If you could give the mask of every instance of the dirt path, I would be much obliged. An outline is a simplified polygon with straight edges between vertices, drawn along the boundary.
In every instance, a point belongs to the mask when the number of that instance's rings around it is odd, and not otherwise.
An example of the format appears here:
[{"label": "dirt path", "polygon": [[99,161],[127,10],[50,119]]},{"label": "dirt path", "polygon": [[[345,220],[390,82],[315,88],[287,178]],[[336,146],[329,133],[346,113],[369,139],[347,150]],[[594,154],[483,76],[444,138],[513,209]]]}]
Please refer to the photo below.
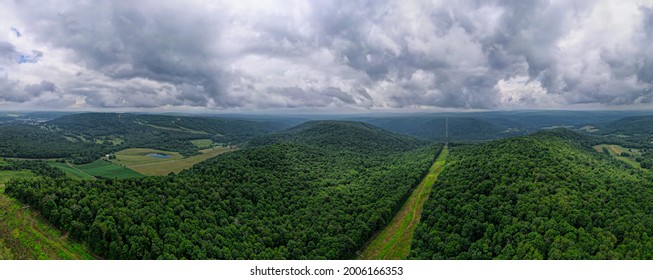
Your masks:
[{"label": "dirt path", "polygon": [[446,158],[448,154],[448,148],[445,146],[426,176],[422,180],[418,187],[412,193],[390,223],[382,230],[376,233],[368,242],[363,251],[359,256],[359,259],[370,259],[375,260],[386,259],[405,259],[410,252],[410,247],[414,232],[419,222],[424,204],[428,198],[430,191],[440,172],[444,169]]}]

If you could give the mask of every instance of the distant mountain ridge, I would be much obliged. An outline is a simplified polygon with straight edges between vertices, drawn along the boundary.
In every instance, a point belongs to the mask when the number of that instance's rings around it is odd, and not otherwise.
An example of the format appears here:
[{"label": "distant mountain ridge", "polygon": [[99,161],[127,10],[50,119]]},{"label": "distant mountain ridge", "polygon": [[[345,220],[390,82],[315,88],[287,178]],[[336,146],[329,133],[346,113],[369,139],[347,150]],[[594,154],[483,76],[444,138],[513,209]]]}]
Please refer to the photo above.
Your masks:
[{"label": "distant mountain ridge", "polygon": [[209,139],[214,143],[229,144],[231,145],[241,143],[253,137],[286,128],[290,125],[280,121],[256,121],[220,118],[175,116],[171,115],[149,115],[126,113],[81,113],[64,115],[48,121],[28,125],[10,124],[0,127],[0,138],[4,143],[0,145],[0,156],[34,158],[68,158],[80,163],[88,163],[106,154],[128,148],[148,148],[178,152],[186,156],[198,154],[198,148],[190,140]]},{"label": "distant mountain ridge", "polygon": [[444,141],[446,132],[445,126],[448,119],[449,139],[452,141],[471,141],[488,140],[518,135],[525,133],[520,129],[518,124],[507,120],[497,120],[493,123],[486,120],[469,117],[418,116],[403,116],[401,117],[373,118],[365,119],[363,121],[390,131],[416,136],[431,140]]},{"label": "distant mountain ridge", "polygon": [[653,134],[653,115],[648,116],[636,116],[623,118],[615,121],[598,126],[599,130],[597,133],[602,134],[623,134],[627,135],[648,134]]}]

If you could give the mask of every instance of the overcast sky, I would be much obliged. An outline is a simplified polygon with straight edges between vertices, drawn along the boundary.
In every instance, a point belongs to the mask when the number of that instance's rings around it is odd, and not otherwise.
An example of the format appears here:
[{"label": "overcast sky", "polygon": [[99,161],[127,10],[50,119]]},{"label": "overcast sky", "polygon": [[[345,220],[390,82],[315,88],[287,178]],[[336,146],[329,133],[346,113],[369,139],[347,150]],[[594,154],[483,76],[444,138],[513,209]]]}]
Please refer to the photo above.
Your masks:
[{"label": "overcast sky", "polygon": [[0,0],[0,109],[224,111],[291,110],[318,111],[428,111],[473,109],[576,108],[653,108],[653,1],[409,1],[287,1],[18,1]]}]

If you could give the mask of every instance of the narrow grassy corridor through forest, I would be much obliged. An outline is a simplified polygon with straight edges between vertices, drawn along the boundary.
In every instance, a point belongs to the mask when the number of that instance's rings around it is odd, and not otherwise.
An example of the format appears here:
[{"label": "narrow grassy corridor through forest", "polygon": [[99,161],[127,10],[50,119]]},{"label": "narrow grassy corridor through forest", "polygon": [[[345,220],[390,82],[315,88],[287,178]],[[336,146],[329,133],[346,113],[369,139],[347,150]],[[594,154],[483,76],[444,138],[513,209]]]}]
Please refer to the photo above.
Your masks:
[{"label": "narrow grassy corridor through forest", "polygon": [[445,146],[425,177],[416,189],[412,193],[405,203],[390,223],[382,230],[373,236],[359,256],[359,259],[381,260],[404,259],[409,255],[414,232],[419,222],[424,203],[427,200],[432,187],[438,176],[444,168],[449,149]]}]

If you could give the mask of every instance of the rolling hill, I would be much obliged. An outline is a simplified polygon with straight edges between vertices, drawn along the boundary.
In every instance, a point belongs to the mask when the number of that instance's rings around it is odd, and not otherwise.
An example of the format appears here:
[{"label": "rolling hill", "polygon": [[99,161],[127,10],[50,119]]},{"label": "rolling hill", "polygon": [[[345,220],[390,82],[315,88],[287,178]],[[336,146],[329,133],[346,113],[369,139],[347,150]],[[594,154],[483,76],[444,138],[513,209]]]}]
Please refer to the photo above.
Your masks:
[{"label": "rolling hill", "polygon": [[27,158],[69,158],[92,157],[98,158],[108,148],[94,143],[76,142],[72,142],[63,135],[43,128],[39,126],[32,125],[12,124],[14,125],[0,126],[0,156],[6,157]]},{"label": "rolling hill", "polygon": [[[489,140],[522,134],[525,132],[515,123],[500,119],[494,119],[494,123],[482,119],[469,117],[448,117],[449,133],[449,137],[450,141],[468,141]],[[380,118],[370,118],[363,121],[387,130],[399,133],[417,136],[427,139],[440,141],[444,141],[445,137],[445,125],[446,117],[425,115],[426,116],[404,116]]]},{"label": "rolling hill", "polygon": [[649,116],[638,116],[628,117],[611,122],[598,125],[597,126],[599,129],[598,134],[606,135],[609,134],[619,134],[632,136],[639,135],[644,135],[653,136],[653,115]]},{"label": "rolling hill", "polygon": [[387,131],[380,128],[363,122],[343,121],[310,121],[280,132],[258,137],[249,142],[250,146],[257,146],[275,143],[289,142],[328,148],[337,149],[350,150],[360,152],[391,152],[404,151],[412,149],[428,144],[428,141],[418,138]]},{"label": "rolling hill", "polygon": [[108,113],[83,113],[77,114],[63,115],[49,121],[27,125],[15,124],[0,126],[0,156],[30,158],[62,158],[73,159],[79,163],[89,163],[106,154],[129,148],[150,148],[177,152],[187,156],[199,154],[199,148],[191,142],[195,140],[204,140],[224,144],[237,144],[256,136],[287,128],[289,125],[280,121],[258,121],[202,117]]}]

